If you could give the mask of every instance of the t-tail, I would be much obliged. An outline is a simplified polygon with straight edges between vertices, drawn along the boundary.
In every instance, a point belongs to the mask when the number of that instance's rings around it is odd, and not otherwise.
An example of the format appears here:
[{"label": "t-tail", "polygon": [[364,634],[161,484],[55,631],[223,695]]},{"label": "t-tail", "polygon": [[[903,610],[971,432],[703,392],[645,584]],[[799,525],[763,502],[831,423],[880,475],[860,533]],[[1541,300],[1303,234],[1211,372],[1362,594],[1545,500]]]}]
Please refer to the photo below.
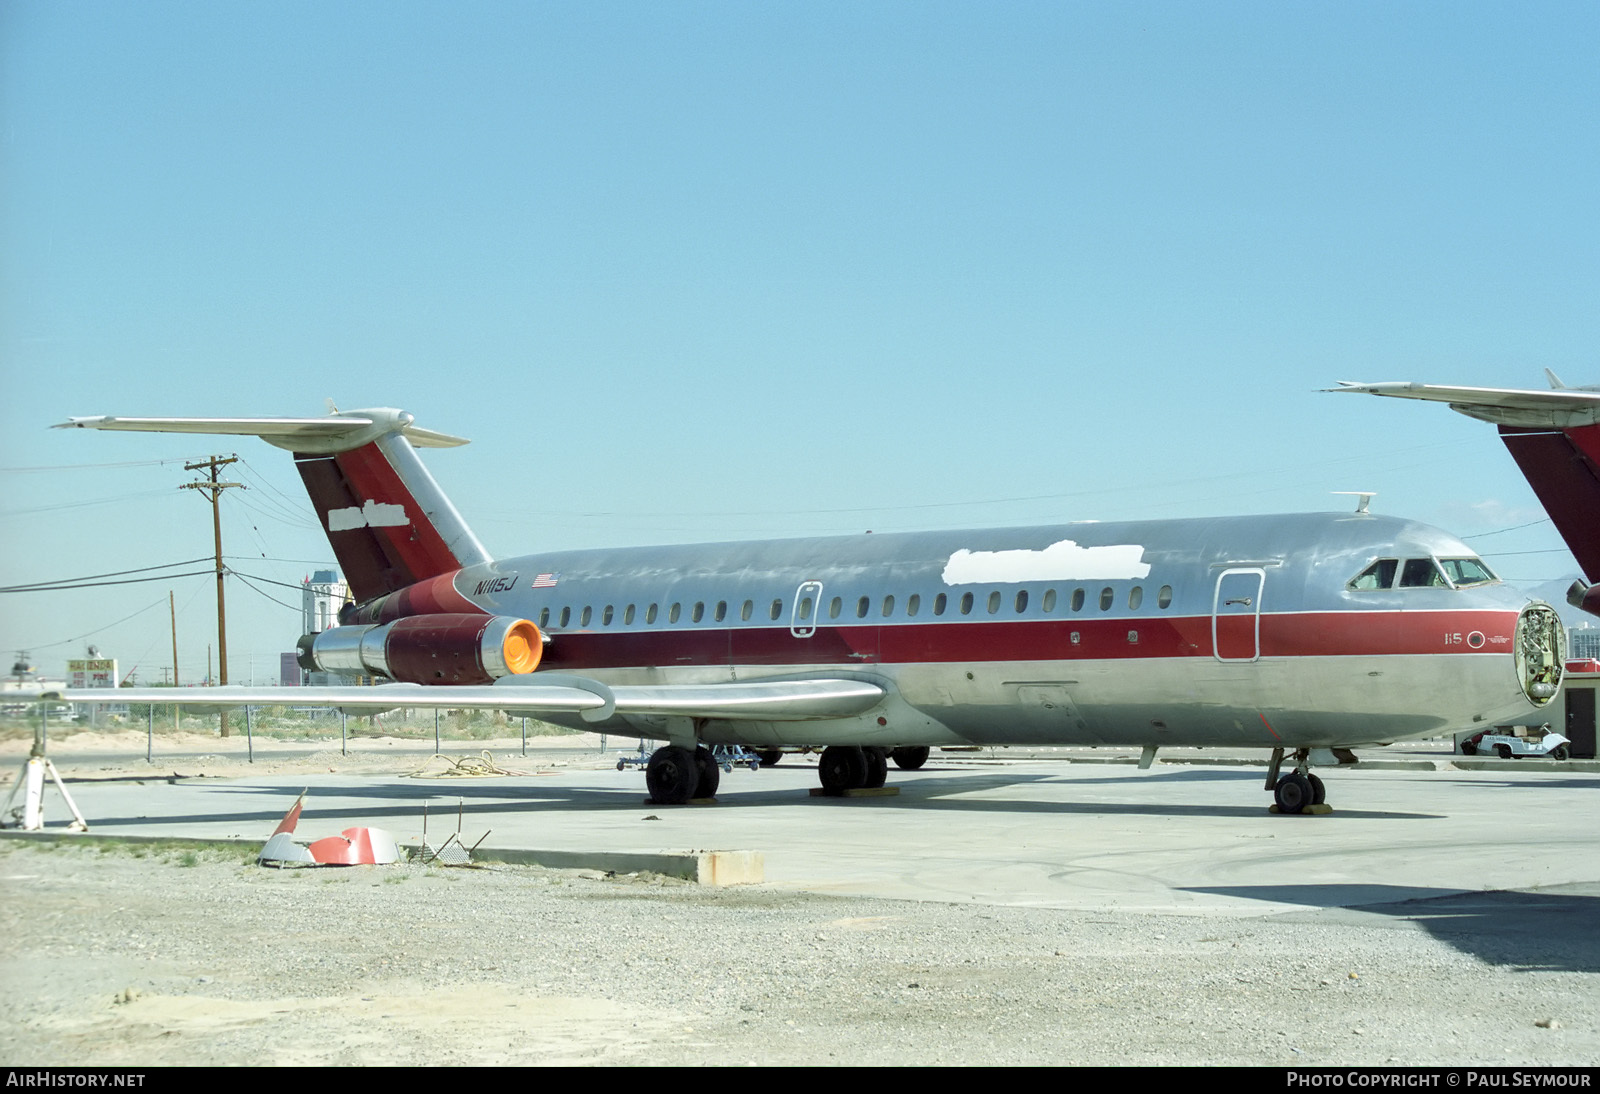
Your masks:
[{"label": "t-tail", "polygon": [[467,443],[466,439],[419,428],[410,413],[390,408],[335,412],[323,418],[216,418],[96,417],[73,418],[57,427],[257,437],[291,453],[356,602],[363,603],[491,559],[419,458],[414,447],[454,447]]},{"label": "t-tail", "polygon": [[1444,386],[1404,382],[1364,383],[1341,382],[1339,391],[1444,402],[1460,413],[1497,425],[1499,434],[1584,572],[1587,582],[1576,583],[1568,594],[1569,603],[1600,616],[1600,389],[1590,386],[1568,387],[1549,369],[1544,370],[1551,390],[1494,389]]}]

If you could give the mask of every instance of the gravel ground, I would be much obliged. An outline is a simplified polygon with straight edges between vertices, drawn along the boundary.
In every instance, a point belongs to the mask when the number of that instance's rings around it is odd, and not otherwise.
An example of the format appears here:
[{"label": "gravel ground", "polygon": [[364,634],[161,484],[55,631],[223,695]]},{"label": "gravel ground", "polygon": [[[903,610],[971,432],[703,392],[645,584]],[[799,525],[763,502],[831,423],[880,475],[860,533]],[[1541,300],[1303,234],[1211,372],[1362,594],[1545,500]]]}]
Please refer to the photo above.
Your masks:
[{"label": "gravel ground", "polygon": [[245,852],[132,846],[86,840],[58,844],[0,841],[0,949],[7,970],[0,1061],[24,1065],[415,1064],[1600,1064],[1600,953],[1593,938],[1595,893],[1553,894],[1573,937],[1523,948],[1481,908],[1452,934],[1433,917],[1318,909],[1256,918],[1148,915],[841,898],[752,888],[708,889],[655,877],[605,877],[511,865],[455,870],[414,866],[279,870],[258,868]]}]

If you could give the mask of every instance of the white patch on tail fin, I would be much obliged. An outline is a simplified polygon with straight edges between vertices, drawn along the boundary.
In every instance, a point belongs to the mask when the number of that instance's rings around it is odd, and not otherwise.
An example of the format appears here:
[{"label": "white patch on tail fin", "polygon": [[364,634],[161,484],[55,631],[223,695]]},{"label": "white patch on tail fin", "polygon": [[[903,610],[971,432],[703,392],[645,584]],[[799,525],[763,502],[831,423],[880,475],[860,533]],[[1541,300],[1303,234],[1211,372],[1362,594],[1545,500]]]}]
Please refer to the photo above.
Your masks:
[{"label": "white patch on tail fin", "polygon": [[404,527],[411,523],[403,505],[383,503],[368,499],[362,507],[352,507],[330,510],[328,514],[328,528],[329,532],[350,530],[368,527]]}]

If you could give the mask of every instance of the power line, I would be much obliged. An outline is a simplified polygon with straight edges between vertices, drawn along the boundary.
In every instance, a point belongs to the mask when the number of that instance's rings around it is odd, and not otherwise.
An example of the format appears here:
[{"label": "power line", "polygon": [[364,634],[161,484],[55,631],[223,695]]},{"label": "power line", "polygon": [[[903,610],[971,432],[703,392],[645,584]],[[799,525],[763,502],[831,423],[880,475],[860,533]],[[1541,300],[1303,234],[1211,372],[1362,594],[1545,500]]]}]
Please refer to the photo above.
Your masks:
[{"label": "power line", "polygon": [[111,497],[71,502],[0,512],[0,517],[13,517],[100,505],[158,496],[166,496],[168,492],[164,490],[124,493]]},{"label": "power line", "polygon": [[[302,613],[303,607],[289,604],[271,596],[255,586],[247,576],[231,569],[227,571],[252,591],[274,603],[298,613]],[[300,588],[297,586],[287,586],[293,588]],[[255,580],[266,580],[259,578]]]},{"label": "power line", "polygon": [[103,469],[152,466],[186,462],[183,458],[166,459],[61,465],[56,465],[13,467],[0,467],[0,473],[33,473],[88,469]]},{"label": "power line", "polygon": [[73,637],[55,642],[42,644],[33,644],[27,647],[31,650],[49,649],[57,646],[69,644],[110,629],[136,617],[167,602],[165,597],[112,623],[101,626]]},{"label": "power line", "polygon": [[213,570],[204,570],[181,573],[158,575],[140,578],[133,578],[111,581],[102,581],[32,587],[20,587],[0,588],[0,593],[52,592],[83,588],[111,586],[171,580],[193,576],[206,576],[212,574]]},{"label": "power line", "polygon": [[245,574],[235,569],[229,567],[227,572],[237,577],[248,578],[268,584],[276,585],[298,591],[303,591],[303,585],[282,582],[253,574]]},{"label": "power line", "polygon": [[116,569],[105,574],[86,574],[82,577],[62,577],[53,581],[36,581],[25,584],[0,586],[0,593],[17,592],[50,592],[55,589],[87,589],[96,585],[129,585],[141,581],[166,581],[166,577],[191,577],[195,574],[160,574],[154,577],[140,577],[131,581],[101,581],[102,577],[125,577],[129,574],[148,574],[161,569],[172,569],[178,566],[193,566],[204,561],[211,561],[204,558],[188,558],[174,563],[163,563],[159,566],[141,566],[137,569]]},{"label": "power line", "polygon": [[1488,532],[1461,537],[1465,540],[1473,540],[1501,534],[1507,532],[1514,531],[1551,523],[1550,517],[1519,525]]},{"label": "power line", "polygon": [[1483,552],[1484,556],[1490,558],[1499,558],[1526,555],[1557,554],[1569,554],[1568,548],[1548,549],[1505,552]]}]

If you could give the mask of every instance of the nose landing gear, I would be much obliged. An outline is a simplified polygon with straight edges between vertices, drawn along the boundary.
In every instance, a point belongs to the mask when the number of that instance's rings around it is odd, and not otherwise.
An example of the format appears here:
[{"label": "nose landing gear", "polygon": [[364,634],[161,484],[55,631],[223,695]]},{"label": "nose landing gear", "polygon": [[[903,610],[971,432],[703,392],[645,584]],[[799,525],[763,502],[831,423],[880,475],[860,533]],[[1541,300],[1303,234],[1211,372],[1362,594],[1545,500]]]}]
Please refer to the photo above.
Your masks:
[{"label": "nose landing gear", "polygon": [[1279,776],[1285,749],[1276,747],[1273,751],[1265,788],[1274,793],[1275,802],[1270,811],[1283,815],[1332,813],[1331,807],[1326,805],[1326,788],[1321,778],[1310,772],[1309,749],[1299,749],[1293,755],[1295,770]]}]

